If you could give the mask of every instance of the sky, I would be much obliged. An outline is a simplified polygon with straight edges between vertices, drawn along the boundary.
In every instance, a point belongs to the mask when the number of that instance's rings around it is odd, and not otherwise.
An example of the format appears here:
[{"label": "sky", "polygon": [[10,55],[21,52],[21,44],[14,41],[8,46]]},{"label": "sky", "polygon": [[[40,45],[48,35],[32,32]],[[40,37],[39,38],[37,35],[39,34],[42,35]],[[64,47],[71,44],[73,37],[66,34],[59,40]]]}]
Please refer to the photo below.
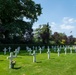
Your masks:
[{"label": "sky", "polygon": [[73,35],[75,38],[76,36],[76,0],[32,0],[35,1],[36,4],[41,4],[41,6],[43,9],[42,10],[42,14],[38,17],[38,21],[34,23],[33,28],[33,29],[37,29],[35,28],[39,27],[39,25],[43,24],[47,24],[49,22],[50,27],[51,25],[52,34],[55,32],[64,33],[68,36]]}]

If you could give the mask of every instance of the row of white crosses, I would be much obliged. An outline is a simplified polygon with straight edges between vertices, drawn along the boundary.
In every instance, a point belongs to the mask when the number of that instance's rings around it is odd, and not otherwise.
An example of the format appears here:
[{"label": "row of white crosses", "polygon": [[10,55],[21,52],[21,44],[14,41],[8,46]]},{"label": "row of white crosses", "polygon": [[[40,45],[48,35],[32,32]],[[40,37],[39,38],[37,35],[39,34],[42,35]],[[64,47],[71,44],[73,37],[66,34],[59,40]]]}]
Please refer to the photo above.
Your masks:
[{"label": "row of white crosses", "polygon": [[9,49],[5,48],[3,49],[4,53],[5,56],[6,53],[8,49],[10,53],[11,51],[11,47],[7,48]]},{"label": "row of white crosses", "polygon": [[32,52],[31,47],[30,49],[27,45],[26,50],[30,53],[28,54],[33,55],[33,62],[36,62],[36,51],[39,50],[41,55],[42,51],[43,49],[44,51],[44,46],[41,48],[40,46],[36,47],[33,46],[33,53],[30,52]]},{"label": "row of white crosses", "polygon": [[34,47],[33,45],[33,50],[31,48],[27,46],[26,47],[27,53],[28,51],[30,56],[32,53],[32,51],[35,50],[35,51],[39,50],[40,54],[41,54],[45,47],[43,45],[42,49],[40,46],[36,47]]},{"label": "row of white crosses", "polygon": [[60,51],[62,49],[66,49],[64,48],[69,49],[70,49],[70,53],[72,53],[73,48],[74,49],[76,53],[76,46],[68,46],[70,45],[66,46],[62,45],[64,46],[52,46],[52,48],[54,51],[55,52],[59,47]]},{"label": "row of white crosses", "polygon": [[[32,56],[33,54],[33,62],[36,62],[36,51],[34,49]],[[50,59],[50,49],[48,45],[48,49],[47,53],[48,55],[48,59]],[[61,49],[60,51],[61,48],[56,47],[58,48],[57,53],[58,51],[58,56],[60,56],[60,53]],[[39,47],[40,54],[41,54],[41,50],[42,50],[40,46]],[[66,53],[66,47],[64,51],[65,51],[65,55]],[[36,48],[37,48],[37,47],[36,46]]]},{"label": "row of white crosses", "polygon": [[67,49],[69,49],[71,54],[72,54],[72,50],[74,49],[76,53],[76,46],[71,47],[69,46],[62,46],[64,47],[58,46],[52,46],[52,48],[54,51],[55,53],[57,49],[58,55],[59,57],[60,55],[61,48],[62,50],[63,48],[65,52],[65,56],[67,53]]},{"label": "row of white crosses", "polygon": [[[11,52],[11,47],[8,47],[8,49],[6,48],[3,49],[4,53],[4,56],[9,49],[9,52]],[[17,47],[18,54],[20,51],[20,47]]]},{"label": "row of white crosses", "polygon": [[[33,62],[36,62],[36,52],[37,51],[33,50],[33,55],[32,53],[33,57]],[[48,45],[48,52],[47,50],[48,55],[48,59],[50,59],[50,49]],[[41,46],[40,49],[39,48],[40,51],[40,55],[41,53]]]},{"label": "row of white crosses", "polygon": [[[54,46],[56,47],[52,46],[53,49],[56,49],[54,51],[56,52],[57,49],[58,55],[59,56],[60,56],[60,52],[62,48],[63,48],[65,52],[65,56],[67,53],[67,49],[70,49],[70,53],[72,53],[72,50],[73,48],[69,46],[63,46],[65,45],[61,46]],[[48,45],[48,53],[47,51],[48,55],[48,60],[50,57],[50,49]],[[39,49],[41,55],[42,52],[42,49],[39,45],[38,49],[39,47],[38,51]],[[35,47],[33,45],[33,49],[34,51],[34,47],[36,52],[37,51],[37,47]],[[76,45],[74,48],[76,52]],[[28,50],[31,51],[32,51],[32,50]]]},{"label": "row of white crosses", "polygon": [[[8,58],[10,62],[9,62],[10,64],[9,64],[9,68],[12,68],[12,60],[13,60],[13,58],[17,57],[17,55],[14,56],[12,52],[10,53],[10,56]],[[33,62],[36,62],[36,50],[35,51],[33,46],[33,52],[32,55],[33,55]],[[51,52],[50,51],[49,45],[47,49],[48,49],[47,54],[48,54],[48,59],[50,59],[50,54]],[[58,56],[60,56],[60,52],[61,50],[60,50],[61,48],[58,48],[57,52],[58,52]],[[64,47],[65,55],[67,53],[67,48],[66,47]],[[28,51],[31,51],[31,48],[27,47],[27,49]],[[18,53],[17,49],[16,48],[14,52]],[[70,47],[70,51],[72,53],[72,47]],[[40,54],[41,54],[41,48],[39,47],[40,49],[39,50],[40,50]],[[37,47],[36,47],[37,50]],[[69,47],[68,47],[69,48]],[[20,49],[20,48],[19,49]]]}]

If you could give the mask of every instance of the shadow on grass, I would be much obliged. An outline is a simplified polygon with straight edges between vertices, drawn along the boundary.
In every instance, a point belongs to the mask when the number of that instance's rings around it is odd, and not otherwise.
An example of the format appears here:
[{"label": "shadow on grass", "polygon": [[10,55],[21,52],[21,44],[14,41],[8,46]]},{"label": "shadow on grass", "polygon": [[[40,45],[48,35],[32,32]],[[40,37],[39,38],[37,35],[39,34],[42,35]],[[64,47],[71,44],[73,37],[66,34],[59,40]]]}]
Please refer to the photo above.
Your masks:
[{"label": "shadow on grass", "polygon": [[11,69],[16,69],[17,70],[22,68],[20,67],[15,67]]},{"label": "shadow on grass", "polygon": [[38,61],[35,63],[42,63],[42,61]]},{"label": "shadow on grass", "polygon": [[50,59],[54,59],[56,58],[52,58]]},{"label": "shadow on grass", "polygon": [[0,60],[0,61],[4,61],[5,60]]}]

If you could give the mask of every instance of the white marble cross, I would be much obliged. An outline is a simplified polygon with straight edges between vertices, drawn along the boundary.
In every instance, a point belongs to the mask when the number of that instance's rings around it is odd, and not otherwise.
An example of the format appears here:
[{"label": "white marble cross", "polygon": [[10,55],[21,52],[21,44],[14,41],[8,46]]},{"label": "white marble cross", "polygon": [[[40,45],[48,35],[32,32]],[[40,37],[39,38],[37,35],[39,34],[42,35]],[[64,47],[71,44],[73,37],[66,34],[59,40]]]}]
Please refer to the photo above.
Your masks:
[{"label": "white marble cross", "polygon": [[67,48],[69,49],[70,47],[68,44]]},{"label": "white marble cross", "polygon": [[3,50],[4,52],[4,56],[6,53],[7,49],[5,48]]},{"label": "white marble cross", "polygon": [[36,62],[36,53],[34,49],[32,56],[33,54],[33,62]]},{"label": "white marble cross", "polygon": [[32,51],[30,47],[28,51],[29,53],[30,56]]},{"label": "white marble cross", "polygon": [[38,46],[38,49],[40,49],[40,46]]},{"label": "white marble cross", "polygon": [[6,58],[9,59],[9,68],[12,68],[12,62],[14,57],[15,59],[15,56],[13,56],[13,52],[10,52],[10,56]]},{"label": "white marble cross", "polygon": [[72,47],[70,47],[70,52],[72,55]]},{"label": "white marble cross", "polygon": [[8,51],[9,49],[9,53],[11,51],[11,47],[9,45]]},{"label": "white marble cross", "polygon": [[74,49],[76,53],[76,45],[74,48]]},{"label": "white marble cross", "polygon": [[65,54],[66,56],[67,51],[66,47],[64,48]]},{"label": "white marble cross", "polygon": [[48,53],[48,59],[50,59],[50,48],[48,47],[47,55]]},{"label": "white marble cross", "polygon": [[15,53],[15,57],[17,57],[18,51],[16,48],[14,52]]},{"label": "white marble cross", "polygon": [[65,48],[64,44],[62,48],[64,49]]},{"label": "white marble cross", "polygon": [[20,52],[20,45],[17,49],[18,53]]},{"label": "white marble cross", "polygon": [[41,55],[42,50],[41,47],[39,49]]},{"label": "white marble cross", "polygon": [[35,47],[33,45],[33,51]]},{"label": "white marble cross", "polygon": [[55,47],[58,49],[59,47],[59,45]]},{"label": "white marble cross", "polygon": [[55,46],[51,46],[52,50],[54,47]]},{"label": "white marble cross", "polygon": [[26,48],[27,52],[29,49],[29,47],[27,45]]},{"label": "white marble cross", "polygon": [[58,56],[60,56],[60,49],[58,47],[57,53],[58,51]]},{"label": "white marble cross", "polygon": [[36,52],[37,51],[37,47],[35,47]]},{"label": "white marble cross", "polygon": [[60,44],[59,48],[62,49],[62,46]]},{"label": "white marble cross", "polygon": [[42,50],[46,49],[45,48],[45,46],[42,46]]},{"label": "white marble cross", "polygon": [[53,47],[54,51],[55,53],[56,51],[56,46]]}]

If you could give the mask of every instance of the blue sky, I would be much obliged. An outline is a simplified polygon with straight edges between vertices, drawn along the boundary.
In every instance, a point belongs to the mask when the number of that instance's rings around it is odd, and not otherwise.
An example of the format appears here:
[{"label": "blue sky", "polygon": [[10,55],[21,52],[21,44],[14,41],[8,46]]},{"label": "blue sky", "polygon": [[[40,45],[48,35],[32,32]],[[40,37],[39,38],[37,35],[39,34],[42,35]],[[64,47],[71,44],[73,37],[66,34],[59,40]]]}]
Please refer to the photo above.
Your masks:
[{"label": "blue sky", "polygon": [[[51,27],[52,33],[56,32],[60,32],[64,33],[69,36],[72,35],[75,37],[76,37],[76,0],[32,0],[36,2],[35,3],[41,4],[42,9],[43,7],[42,12],[43,13],[39,18],[38,16],[38,21],[34,23],[33,28],[35,29],[36,28],[41,24],[47,24],[48,21],[49,23],[49,24]],[[72,31],[72,33],[69,32]]]}]

